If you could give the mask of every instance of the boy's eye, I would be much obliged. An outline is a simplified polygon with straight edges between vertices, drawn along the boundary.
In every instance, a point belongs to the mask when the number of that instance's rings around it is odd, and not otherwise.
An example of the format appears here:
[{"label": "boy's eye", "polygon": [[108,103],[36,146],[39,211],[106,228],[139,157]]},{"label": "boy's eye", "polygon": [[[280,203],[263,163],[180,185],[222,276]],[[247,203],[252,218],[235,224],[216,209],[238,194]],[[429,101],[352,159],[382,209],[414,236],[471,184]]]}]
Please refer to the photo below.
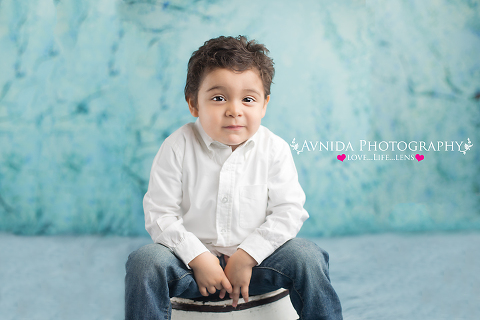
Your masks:
[{"label": "boy's eye", "polygon": [[216,101],[225,101],[224,97],[220,96],[216,96],[211,100]]},{"label": "boy's eye", "polygon": [[255,100],[253,98],[249,97],[245,97],[243,100],[248,103],[250,102],[254,102]]}]

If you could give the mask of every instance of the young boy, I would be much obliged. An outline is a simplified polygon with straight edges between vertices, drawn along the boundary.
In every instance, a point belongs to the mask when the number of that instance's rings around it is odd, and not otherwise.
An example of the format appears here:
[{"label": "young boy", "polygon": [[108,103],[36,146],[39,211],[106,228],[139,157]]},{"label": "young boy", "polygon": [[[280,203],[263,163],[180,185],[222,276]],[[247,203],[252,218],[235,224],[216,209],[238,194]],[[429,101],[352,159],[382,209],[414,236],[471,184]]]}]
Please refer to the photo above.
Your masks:
[{"label": "young boy", "polygon": [[330,282],[328,272],[328,254],[310,241],[294,238],[309,215],[303,207],[305,195],[299,183],[289,144],[261,125],[270,97],[270,87],[274,73],[273,62],[267,55],[268,51],[264,46],[241,36],[236,38],[224,36],[207,41],[189,59],[185,95],[191,113],[197,120],[178,129],[164,141],[153,162],[148,190],[144,198],[146,228],[155,243],[143,247],[131,254],[126,265],[126,319],[170,319],[171,313],[170,297],[196,298],[217,293],[222,300],[228,292],[235,308],[241,295],[247,302],[249,295],[262,294],[282,288],[289,288],[292,303],[301,319],[342,319],[340,302]]}]

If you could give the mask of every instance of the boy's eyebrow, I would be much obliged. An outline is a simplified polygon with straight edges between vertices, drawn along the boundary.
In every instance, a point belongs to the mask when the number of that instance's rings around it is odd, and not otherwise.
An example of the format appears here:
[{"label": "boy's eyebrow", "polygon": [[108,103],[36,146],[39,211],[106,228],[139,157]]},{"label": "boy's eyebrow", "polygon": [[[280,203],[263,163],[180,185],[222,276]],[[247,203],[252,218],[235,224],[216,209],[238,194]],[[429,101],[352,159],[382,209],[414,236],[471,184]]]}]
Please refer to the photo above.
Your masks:
[{"label": "boy's eyebrow", "polygon": [[258,95],[261,95],[261,93],[254,89],[245,89],[244,91],[252,92]]},{"label": "boy's eyebrow", "polygon": [[207,90],[205,91],[207,92],[212,91],[218,89],[225,89],[225,87],[223,86],[216,85],[218,86],[214,86]]},{"label": "boy's eyebrow", "polygon": [[[223,86],[218,85],[214,86],[206,90],[206,92],[208,92],[218,89],[225,89],[223,90],[227,89]],[[257,90],[253,89],[245,89],[242,91],[252,92],[258,95],[260,95],[260,94]]]}]

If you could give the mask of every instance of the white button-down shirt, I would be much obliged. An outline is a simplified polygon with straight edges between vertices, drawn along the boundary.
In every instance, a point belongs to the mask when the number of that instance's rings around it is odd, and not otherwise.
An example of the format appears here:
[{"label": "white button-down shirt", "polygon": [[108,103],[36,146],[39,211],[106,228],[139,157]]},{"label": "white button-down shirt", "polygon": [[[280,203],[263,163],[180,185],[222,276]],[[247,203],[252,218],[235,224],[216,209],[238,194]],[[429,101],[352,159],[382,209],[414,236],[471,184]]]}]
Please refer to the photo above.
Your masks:
[{"label": "white button-down shirt", "polygon": [[176,131],[165,140],[153,161],[148,190],[143,200],[146,228],[153,240],[170,248],[186,265],[198,255],[208,250],[216,255],[224,254],[230,256],[239,248],[243,249],[256,260],[259,264],[285,242],[295,237],[308,215],[303,207],[305,195],[298,181],[297,173],[289,145],[282,139],[263,126],[248,140],[234,151],[228,146],[211,139],[205,132],[198,119],[195,123],[188,123]]}]

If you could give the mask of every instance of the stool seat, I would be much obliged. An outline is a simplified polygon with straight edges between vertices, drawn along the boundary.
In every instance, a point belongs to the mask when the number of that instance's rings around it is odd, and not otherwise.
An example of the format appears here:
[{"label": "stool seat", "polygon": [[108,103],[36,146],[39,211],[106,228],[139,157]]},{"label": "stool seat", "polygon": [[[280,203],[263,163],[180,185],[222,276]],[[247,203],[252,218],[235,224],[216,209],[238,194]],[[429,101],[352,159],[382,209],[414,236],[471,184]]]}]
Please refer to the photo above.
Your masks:
[{"label": "stool seat", "polygon": [[291,320],[298,319],[297,313],[291,304],[288,290],[284,289],[280,289],[275,291],[261,295],[253,296],[249,297],[249,302],[245,302],[241,297],[236,308],[232,308],[232,299],[217,300],[211,301],[207,299],[209,298],[196,300],[177,298],[171,298],[172,308],[172,320],[184,320],[182,319],[194,320],[209,319],[207,320],[226,319],[239,320],[243,319],[254,320],[258,319],[265,320],[273,319],[278,320]]}]

